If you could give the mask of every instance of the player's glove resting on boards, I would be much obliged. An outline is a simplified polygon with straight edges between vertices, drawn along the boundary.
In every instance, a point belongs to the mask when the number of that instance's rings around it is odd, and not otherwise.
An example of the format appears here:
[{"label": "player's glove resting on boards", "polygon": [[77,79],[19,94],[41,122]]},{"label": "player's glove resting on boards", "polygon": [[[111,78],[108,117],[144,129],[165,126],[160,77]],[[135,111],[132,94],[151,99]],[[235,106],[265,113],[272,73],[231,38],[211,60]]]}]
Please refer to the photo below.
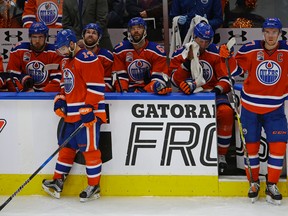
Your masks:
[{"label": "player's glove resting on boards", "polygon": [[172,88],[168,87],[164,84],[158,81],[151,81],[149,84],[144,87],[144,90],[148,92],[154,92],[155,94],[164,95],[172,92]]},{"label": "player's glove resting on boards", "polygon": [[97,122],[97,118],[95,117],[94,112],[93,113],[94,107],[91,105],[86,105],[79,109],[79,110],[81,118],[82,121],[85,127],[90,127]]},{"label": "player's glove resting on boards", "polygon": [[179,88],[180,86],[181,91],[182,91],[186,94],[192,94],[196,88],[196,84],[195,81],[194,81],[190,78],[186,79],[186,80],[181,82]]},{"label": "player's glove resting on boards", "polygon": [[6,85],[9,92],[19,92],[17,91],[21,92],[23,89],[23,87],[19,80],[17,78],[13,77],[14,78],[8,78],[6,81]]},{"label": "player's glove resting on boards", "polygon": [[67,110],[67,106],[66,99],[64,95],[59,94],[55,96],[54,101],[54,111],[56,114],[57,115],[62,118],[66,117]]}]

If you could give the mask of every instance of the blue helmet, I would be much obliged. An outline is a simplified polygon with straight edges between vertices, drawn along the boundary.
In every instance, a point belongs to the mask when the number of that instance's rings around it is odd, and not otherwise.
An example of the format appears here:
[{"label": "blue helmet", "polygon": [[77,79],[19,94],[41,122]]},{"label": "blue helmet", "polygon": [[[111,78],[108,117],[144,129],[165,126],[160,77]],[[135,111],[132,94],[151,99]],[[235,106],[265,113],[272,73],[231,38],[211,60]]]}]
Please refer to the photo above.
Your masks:
[{"label": "blue helmet", "polygon": [[29,31],[29,36],[30,38],[32,34],[44,34],[47,38],[49,29],[44,22],[33,22],[28,31]]},{"label": "blue helmet", "polygon": [[57,34],[55,42],[55,49],[58,49],[62,47],[62,46],[66,46],[69,47],[71,41],[73,41],[75,44],[77,41],[76,36],[74,32],[72,30],[68,29],[64,29],[64,30],[59,31]]},{"label": "blue helmet", "polygon": [[275,28],[280,30],[281,32],[282,28],[282,24],[279,18],[266,18],[262,26],[262,31],[265,28]]},{"label": "blue helmet", "polygon": [[212,40],[212,39],[214,36],[214,32],[211,26],[205,22],[201,22],[197,24],[194,29],[194,37],[198,37],[204,40]]},{"label": "blue helmet", "polygon": [[97,31],[99,37],[99,41],[103,34],[102,28],[97,24],[95,23],[90,23],[88,24],[84,27],[84,28],[82,32],[82,37],[83,37],[86,31],[86,30],[91,29],[93,29]]},{"label": "blue helmet", "polygon": [[141,25],[144,26],[145,30],[147,29],[147,25],[145,21],[140,17],[135,17],[131,19],[128,23],[128,30],[133,26],[137,25]]}]

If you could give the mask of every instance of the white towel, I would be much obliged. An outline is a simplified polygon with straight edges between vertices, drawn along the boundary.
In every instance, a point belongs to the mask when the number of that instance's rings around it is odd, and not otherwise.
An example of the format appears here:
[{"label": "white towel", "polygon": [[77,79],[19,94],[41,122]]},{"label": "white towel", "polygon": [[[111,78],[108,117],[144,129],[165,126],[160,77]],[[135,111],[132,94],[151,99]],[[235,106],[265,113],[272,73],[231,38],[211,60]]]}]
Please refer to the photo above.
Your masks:
[{"label": "white towel", "polygon": [[183,44],[189,43],[188,42],[193,40],[194,36],[194,27],[199,23],[203,21],[206,21],[204,22],[209,23],[207,19],[204,17],[198,15],[194,15],[196,16],[191,20],[190,25],[190,26],[183,42]]},{"label": "white towel", "polygon": [[178,20],[180,16],[177,16],[173,18],[172,28],[171,39],[169,55],[170,60],[172,56],[174,52],[174,51],[182,46],[181,38],[178,24]]}]

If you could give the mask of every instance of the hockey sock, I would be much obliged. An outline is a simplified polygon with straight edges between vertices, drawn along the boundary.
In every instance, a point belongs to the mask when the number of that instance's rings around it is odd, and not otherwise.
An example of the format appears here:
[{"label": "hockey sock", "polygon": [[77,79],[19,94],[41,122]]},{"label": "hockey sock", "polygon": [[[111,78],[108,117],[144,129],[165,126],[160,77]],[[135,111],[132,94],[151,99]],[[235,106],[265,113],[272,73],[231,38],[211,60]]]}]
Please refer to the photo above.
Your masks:
[{"label": "hockey sock", "polygon": [[279,180],[282,170],[286,148],[286,143],[284,142],[271,142],[270,144],[269,142],[269,147],[270,151],[268,159],[268,182],[276,184]]},{"label": "hockey sock", "polygon": [[231,107],[226,104],[221,104],[217,106],[217,134],[218,150],[218,154],[221,155],[226,155],[227,152],[230,145],[234,121],[234,112]]},{"label": "hockey sock", "polygon": [[94,150],[96,151],[87,152],[83,152],[84,157],[86,162],[86,170],[88,181],[88,185],[92,186],[97,185],[98,185],[100,181],[102,164],[101,158],[101,154],[100,150]]},{"label": "hockey sock", "polygon": [[76,153],[76,150],[69,148],[65,147],[59,151],[59,154],[58,159],[56,165],[54,174],[53,179],[58,179],[63,177],[63,174],[68,174],[70,171],[72,167]]},{"label": "hockey sock", "polygon": [[[250,167],[251,165],[252,176],[254,181],[257,181],[259,178],[260,162],[258,153],[260,146],[260,142],[257,142],[253,143],[247,143],[246,146],[249,157]],[[248,181],[250,181],[251,178],[249,172],[248,167],[246,161],[246,159],[244,159],[245,166],[245,170]]]}]

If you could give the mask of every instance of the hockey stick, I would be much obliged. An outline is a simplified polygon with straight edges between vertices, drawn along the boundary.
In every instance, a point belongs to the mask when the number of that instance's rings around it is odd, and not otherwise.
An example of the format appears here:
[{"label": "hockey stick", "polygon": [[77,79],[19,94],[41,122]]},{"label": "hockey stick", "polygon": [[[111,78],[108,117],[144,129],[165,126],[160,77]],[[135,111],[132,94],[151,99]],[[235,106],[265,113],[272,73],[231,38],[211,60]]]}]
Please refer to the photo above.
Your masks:
[{"label": "hockey stick", "polygon": [[71,139],[84,127],[84,124],[82,124],[72,133],[71,134],[58,148],[41,166],[21,185],[0,207],[0,212],[13,198],[14,197],[31,181],[47,164],[47,163],[51,161],[51,160],[62,148],[66,146]]},{"label": "hockey stick", "polygon": [[120,92],[123,93],[123,89],[118,75],[117,72],[113,72],[115,73],[112,73],[112,78],[113,80],[112,85],[113,87],[116,80],[118,83],[120,88]]},{"label": "hockey stick", "polygon": [[[251,189],[255,192],[256,192],[256,188],[255,186],[256,184],[254,180],[253,181],[252,171],[250,163],[249,156],[247,151],[245,138],[243,132],[242,124],[240,119],[240,115],[238,110],[236,106],[237,102],[235,90],[233,84],[231,72],[228,60],[228,58],[225,58],[225,63],[228,74],[229,83],[231,88],[232,97],[234,105],[234,110],[236,114],[237,121],[239,129],[240,137],[241,141],[243,144],[243,149],[246,159],[247,168],[250,176],[250,183]],[[229,52],[236,42],[235,38],[233,36],[227,43],[227,47]]]}]

